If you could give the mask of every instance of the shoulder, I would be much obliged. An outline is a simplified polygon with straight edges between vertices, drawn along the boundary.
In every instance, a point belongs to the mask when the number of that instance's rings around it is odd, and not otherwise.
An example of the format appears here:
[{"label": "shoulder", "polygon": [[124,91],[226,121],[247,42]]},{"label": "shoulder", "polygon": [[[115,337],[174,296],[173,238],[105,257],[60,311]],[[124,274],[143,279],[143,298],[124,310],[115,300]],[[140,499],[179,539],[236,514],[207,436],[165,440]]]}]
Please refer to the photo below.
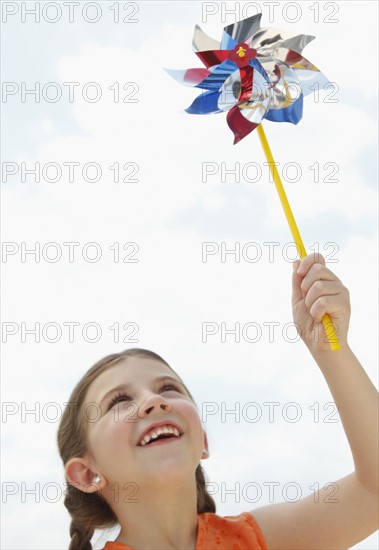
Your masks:
[{"label": "shoulder", "polygon": [[221,550],[224,548],[239,550],[247,549],[252,550],[267,550],[267,546],[260,528],[253,515],[249,512],[244,512],[235,516],[221,516],[211,513],[205,513],[198,516],[199,521],[198,540],[198,548],[211,548],[206,544],[216,543]]}]

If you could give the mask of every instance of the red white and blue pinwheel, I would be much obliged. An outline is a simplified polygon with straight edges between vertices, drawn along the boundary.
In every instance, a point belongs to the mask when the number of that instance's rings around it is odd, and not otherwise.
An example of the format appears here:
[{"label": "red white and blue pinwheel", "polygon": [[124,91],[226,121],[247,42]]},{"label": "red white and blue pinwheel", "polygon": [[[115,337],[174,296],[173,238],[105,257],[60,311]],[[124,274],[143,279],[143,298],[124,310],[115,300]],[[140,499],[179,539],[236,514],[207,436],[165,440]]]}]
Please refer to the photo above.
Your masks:
[{"label": "red white and blue pinwheel", "polygon": [[182,84],[206,90],[200,94],[186,111],[191,114],[210,114],[228,111],[227,122],[235,136],[234,143],[238,143],[260,124],[264,118],[276,122],[290,122],[296,125],[302,117],[303,109],[303,97],[328,83],[328,79],[309,61],[302,56],[302,49],[316,37],[270,28],[260,28],[261,13],[225,27],[220,43],[207,35],[198,25],[194,28],[193,49],[206,68],[196,68],[184,70],[168,70],[167,72]]},{"label": "red white and blue pinwheel", "polygon": [[[297,124],[302,117],[303,109],[303,97],[329,82],[316,66],[302,56],[302,49],[316,37],[270,28],[260,28],[261,13],[225,27],[220,44],[196,26],[193,39],[193,49],[207,68],[196,68],[185,70],[168,70],[169,74],[183,84],[204,90],[186,111],[191,114],[211,114],[227,111],[227,122],[234,135],[234,144],[239,142],[256,128],[295,243],[301,259],[306,256],[306,251],[285,192],[261,122],[265,119],[275,122],[288,122]],[[340,347],[331,319],[327,313],[322,318],[322,323],[332,350],[337,351]]]}]

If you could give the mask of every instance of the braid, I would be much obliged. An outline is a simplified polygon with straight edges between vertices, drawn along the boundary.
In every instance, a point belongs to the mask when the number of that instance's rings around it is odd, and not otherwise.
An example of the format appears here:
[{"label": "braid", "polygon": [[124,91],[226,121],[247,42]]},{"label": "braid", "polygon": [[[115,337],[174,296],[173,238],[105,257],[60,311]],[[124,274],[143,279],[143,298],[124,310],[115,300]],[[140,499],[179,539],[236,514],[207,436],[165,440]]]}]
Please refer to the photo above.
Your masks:
[{"label": "braid", "polygon": [[197,513],[200,514],[208,512],[215,513],[216,511],[216,505],[214,500],[208,492],[206,486],[205,476],[204,471],[201,465],[199,464],[196,470],[197,501]]},{"label": "braid", "polygon": [[68,483],[64,504],[71,516],[70,532],[71,540],[70,545],[68,550],[92,550],[91,539],[94,533],[95,528],[100,527],[114,526],[117,522],[117,518],[108,503],[97,493],[84,493]]},{"label": "braid", "polygon": [[84,530],[77,524],[72,519],[70,526],[70,531],[71,541],[68,550],[92,550],[91,538],[94,530],[91,532]]}]

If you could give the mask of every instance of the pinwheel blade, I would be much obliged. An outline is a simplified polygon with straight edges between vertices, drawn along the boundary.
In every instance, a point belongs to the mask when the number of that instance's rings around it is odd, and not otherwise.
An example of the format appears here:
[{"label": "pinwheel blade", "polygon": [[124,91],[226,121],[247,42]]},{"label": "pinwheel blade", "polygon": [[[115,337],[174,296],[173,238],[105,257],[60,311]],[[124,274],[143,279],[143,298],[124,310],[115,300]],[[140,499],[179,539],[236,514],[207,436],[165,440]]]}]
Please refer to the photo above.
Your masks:
[{"label": "pinwheel blade", "polygon": [[273,122],[288,122],[296,125],[300,121],[302,117],[303,109],[303,95],[301,94],[299,98],[285,108],[277,109],[269,109],[266,114],[264,118]]},{"label": "pinwheel blade", "polygon": [[210,73],[207,69],[197,68],[193,68],[195,69],[179,70],[165,69],[166,72],[171,76],[178,82],[184,85],[194,87],[198,86],[203,80],[207,78]]},{"label": "pinwheel blade", "polygon": [[[225,46],[224,41],[226,41],[228,36],[233,39],[235,43],[232,47],[236,44],[242,42],[249,43],[253,35],[259,30],[260,26],[260,21],[262,16],[263,15],[259,13],[246,19],[227,26],[224,29],[223,41],[221,43],[221,48],[226,50]],[[226,47],[230,50],[230,45]]]},{"label": "pinwheel blade", "polygon": [[192,104],[185,111],[190,114],[208,114],[222,112],[218,105],[218,101],[221,94],[221,92],[205,92],[196,98]]},{"label": "pinwheel blade", "polygon": [[201,26],[196,25],[193,37],[192,47],[195,52],[200,51],[215,50],[222,49],[220,42],[207,35],[200,27]]}]

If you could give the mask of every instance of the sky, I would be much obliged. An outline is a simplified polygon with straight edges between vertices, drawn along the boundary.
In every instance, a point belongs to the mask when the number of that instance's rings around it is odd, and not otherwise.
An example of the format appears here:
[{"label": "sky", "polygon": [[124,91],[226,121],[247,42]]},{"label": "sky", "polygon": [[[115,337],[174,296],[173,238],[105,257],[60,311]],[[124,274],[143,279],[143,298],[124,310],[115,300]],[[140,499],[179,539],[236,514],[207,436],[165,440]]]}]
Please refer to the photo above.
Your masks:
[{"label": "sky", "polygon": [[[2,306],[2,549],[61,550],[68,546],[69,516],[63,505],[64,471],[56,446],[56,433],[63,408],[74,386],[89,367],[104,356],[131,347],[147,348],[161,355],[182,377],[197,401],[209,439],[210,457],[203,465],[213,489],[219,515],[235,515],[269,503],[294,498],[288,486],[302,496],[353,471],[352,455],[326,382],[303,342],[295,336],[291,308],[291,264],[297,254],[255,131],[236,146],[223,114],[195,117],[184,112],[198,94],[195,90],[180,85],[163,70],[202,66],[191,48],[195,24],[219,40],[224,26],[262,11],[261,25],[315,36],[303,54],[323,72],[333,85],[305,98],[303,118],[298,124],[264,122],[264,127],[307,250],[322,252],[328,266],[350,291],[352,310],[349,333],[350,346],[377,387],[377,169],[375,153],[377,149],[377,2],[352,2],[104,2],[2,2]],[[376,533],[352,548],[370,550],[379,546]],[[114,533],[95,533],[94,548],[99,549]],[[252,482],[258,489],[257,497],[246,492]],[[268,488],[271,482],[277,483],[273,498]]]}]

